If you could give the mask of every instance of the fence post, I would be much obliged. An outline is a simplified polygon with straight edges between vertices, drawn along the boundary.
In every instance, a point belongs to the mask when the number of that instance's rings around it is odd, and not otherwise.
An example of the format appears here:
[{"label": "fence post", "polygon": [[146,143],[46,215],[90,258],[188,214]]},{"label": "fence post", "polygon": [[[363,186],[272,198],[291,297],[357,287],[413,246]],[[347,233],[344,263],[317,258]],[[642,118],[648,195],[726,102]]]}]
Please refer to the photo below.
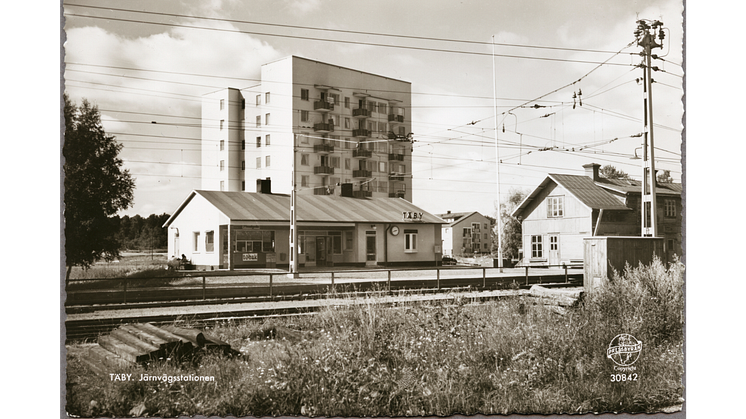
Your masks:
[{"label": "fence post", "polygon": [[332,270],[331,275],[331,282],[332,288],[334,287],[335,283],[335,274]]},{"label": "fence post", "polygon": [[391,292],[391,270],[388,270],[387,273],[387,284],[389,295]]},{"label": "fence post", "polygon": [[483,282],[482,286],[484,290],[486,287],[486,268],[483,267],[482,269],[483,271],[482,280],[483,278]]},{"label": "fence post", "polygon": [[527,266],[525,266],[525,276],[526,286],[530,285],[529,284],[529,274],[528,276],[529,267]]},{"label": "fence post", "polygon": [[202,278],[202,299],[205,300],[206,298],[206,276],[203,275]]},{"label": "fence post", "polygon": [[271,272],[269,275],[269,296],[271,300],[273,297],[273,275]]},{"label": "fence post", "polygon": [[565,273],[565,283],[568,283],[568,269],[567,264],[563,264],[564,269]]},{"label": "fence post", "polygon": [[440,269],[436,268],[436,285],[438,290],[440,290]]},{"label": "fence post", "polygon": [[124,296],[123,294],[124,304],[128,303],[127,302],[127,290],[128,280],[126,279],[124,279]]}]

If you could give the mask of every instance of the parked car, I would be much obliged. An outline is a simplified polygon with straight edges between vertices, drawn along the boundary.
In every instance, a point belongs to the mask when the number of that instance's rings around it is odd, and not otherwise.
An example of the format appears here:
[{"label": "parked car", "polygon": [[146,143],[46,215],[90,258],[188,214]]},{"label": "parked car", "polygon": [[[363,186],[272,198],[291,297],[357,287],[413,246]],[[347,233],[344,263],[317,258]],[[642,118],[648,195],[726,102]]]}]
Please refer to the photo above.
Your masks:
[{"label": "parked car", "polygon": [[447,256],[443,256],[442,259],[442,265],[455,265],[457,264],[457,260],[451,257]]}]

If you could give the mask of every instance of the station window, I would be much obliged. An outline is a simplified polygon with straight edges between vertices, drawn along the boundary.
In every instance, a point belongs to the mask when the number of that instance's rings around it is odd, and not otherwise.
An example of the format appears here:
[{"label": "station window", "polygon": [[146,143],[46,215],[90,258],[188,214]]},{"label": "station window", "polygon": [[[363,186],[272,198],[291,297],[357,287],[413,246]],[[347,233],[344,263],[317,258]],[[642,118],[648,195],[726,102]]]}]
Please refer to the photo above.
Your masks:
[{"label": "station window", "polygon": [[200,236],[200,232],[193,232],[193,250],[194,252],[198,252],[199,250],[199,244]]},{"label": "station window", "polygon": [[410,253],[417,252],[417,236],[418,230],[414,230],[404,229],[405,245],[405,252]]},{"label": "station window", "polygon": [[214,252],[214,232],[212,231],[206,231],[205,238],[205,251],[208,252]]}]

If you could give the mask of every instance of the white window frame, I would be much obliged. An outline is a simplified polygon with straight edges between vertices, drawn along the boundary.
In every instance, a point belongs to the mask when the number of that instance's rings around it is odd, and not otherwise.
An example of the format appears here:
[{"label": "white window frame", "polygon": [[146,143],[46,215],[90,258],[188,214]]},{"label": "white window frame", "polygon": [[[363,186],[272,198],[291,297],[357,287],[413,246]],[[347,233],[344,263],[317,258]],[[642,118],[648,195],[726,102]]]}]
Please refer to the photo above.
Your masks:
[{"label": "white window frame", "polygon": [[546,199],[547,205],[547,218],[564,218],[564,196],[551,196]]},{"label": "white window frame", "polygon": [[418,253],[417,244],[417,237],[418,233],[417,230],[405,230],[404,233],[405,245],[404,249],[405,253]]},{"label": "white window frame", "polygon": [[531,259],[538,258],[543,258],[543,237],[540,235],[532,235],[531,238]]}]

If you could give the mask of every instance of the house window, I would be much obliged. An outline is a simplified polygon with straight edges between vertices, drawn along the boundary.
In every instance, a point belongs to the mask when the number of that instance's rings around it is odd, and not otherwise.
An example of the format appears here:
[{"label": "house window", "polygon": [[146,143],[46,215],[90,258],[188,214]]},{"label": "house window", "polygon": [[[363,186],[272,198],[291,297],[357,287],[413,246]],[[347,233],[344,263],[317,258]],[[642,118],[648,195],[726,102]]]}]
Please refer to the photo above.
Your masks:
[{"label": "house window", "polygon": [[550,251],[554,251],[558,250],[558,236],[554,235],[553,235],[551,236],[550,237]]},{"label": "house window", "polygon": [[224,129],[224,122],[225,122],[224,120],[220,120],[219,125],[219,129],[222,130]]},{"label": "house window", "polygon": [[676,202],[675,200],[667,199],[664,204],[665,206],[665,217],[674,218],[676,217]]},{"label": "house window", "polygon": [[301,121],[304,122],[308,122],[309,120],[309,111],[305,110],[301,110]]},{"label": "house window", "polygon": [[405,252],[412,253],[417,252],[417,230],[404,230],[405,242]]},{"label": "house window", "polygon": [[538,235],[534,235],[536,236],[531,236],[531,258],[543,258],[542,236]]},{"label": "house window", "polygon": [[564,208],[564,197],[561,196],[557,197],[547,197],[547,218],[559,218],[563,217],[564,211],[563,206]]},{"label": "house window", "polygon": [[270,157],[269,155],[265,157],[265,167],[269,167],[270,165]]},{"label": "house window", "polygon": [[269,146],[270,144],[270,136],[268,133],[265,137],[265,146]]},{"label": "house window", "polygon": [[199,246],[200,236],[200,232],[193,232],[193,251],[195,252],[199,252]]},{"label": "house window", "polygon": [[220,99],[220,110],[223,110],[224,108],[224,99]]},{"label": "house window", "polygon": [[270,92],[266,92],[265,95],[265,104],[270,103]]},{"label": "house window", "polygon": [[220,140],[220,151],[224,151],[224,144],[225,144],[224,140]]},{"label": "house window", "polygon": [[307,187],[309,182],[308,183],[309,177],[308,175],[302,175],[301,178],[301,187]]},{"label": "house window", "polygon": [[270,115],[268,112],[265,116],[265,125],[269,125],[270,123]]},{"label": "house window", "polygon": [[301,100],[308,101],[309,99],[309,90],[307,89],[301,89]]},{"label": "house window", "polygon": [[256,160],[256,169],[261,168],[261,157],[257,157]]},{"label": "house window", "polygon": [[205,238],[205,251],[208,252],[214,252],[214,232],[212,231],[206,231]]},{"label": "house window", "polygon": [[256,127],[260,127],[261,125],[261,117],[262,116],[258,115],[256,117]]},{"label": "house window", "polygon": [[262,95],[258,94],[256,96],[256,104],[257,106],[261,104],[261,96]]}]

